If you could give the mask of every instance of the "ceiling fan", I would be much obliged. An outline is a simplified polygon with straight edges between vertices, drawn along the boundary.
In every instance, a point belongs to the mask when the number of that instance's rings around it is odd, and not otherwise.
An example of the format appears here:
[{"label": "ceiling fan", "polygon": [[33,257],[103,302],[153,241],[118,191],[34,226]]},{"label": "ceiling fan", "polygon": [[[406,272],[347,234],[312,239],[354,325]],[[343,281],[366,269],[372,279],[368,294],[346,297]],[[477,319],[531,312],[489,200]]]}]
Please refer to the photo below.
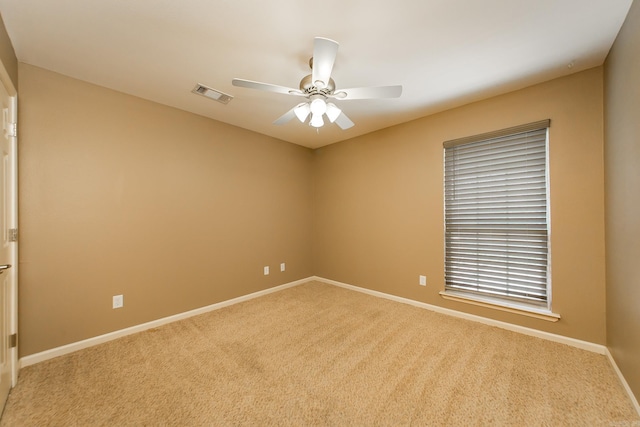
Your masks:
[{"label": "ceiling fan", "polygon": [[335,83],[331,76],[339,45],[336,41],[317,36],[314,41],[313,57],[308,61],[313,73],[306,76],[300,81],[299,89],[242,79],[234,78],[231,83],[235,86],[304,97],[309,101],[298,104],[272,123],[282,125],[297,117],[303,124],[310,115],[309,125],[318,128],[324,125],[323,115],[327,117],[331,123],[336,123],[343,131],[355,125],[334,103],[326,101],[333,99],[339,100],[397,98],[402,94],[402,85],[388,86],[366,87],[336,90]]}]

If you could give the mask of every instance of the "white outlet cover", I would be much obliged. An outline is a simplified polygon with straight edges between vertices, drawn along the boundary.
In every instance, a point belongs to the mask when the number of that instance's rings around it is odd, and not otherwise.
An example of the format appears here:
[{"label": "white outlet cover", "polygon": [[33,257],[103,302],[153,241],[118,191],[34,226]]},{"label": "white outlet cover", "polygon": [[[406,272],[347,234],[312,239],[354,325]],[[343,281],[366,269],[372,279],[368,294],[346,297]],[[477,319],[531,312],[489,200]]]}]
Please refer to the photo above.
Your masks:
[{"label": "white outlet cover", "polygon": [[419,284],[422,286],[426,286],[426,276],[420,275],[419,278]]},{"label": "white outlet cover", "polygon": [[265,266],[264,269],[264,275],[269,275],[269,266]]},{"label": "white outlet cover", "polygon": [[123,295],[115,295],[117,296],[113,296],[112,305],[113,309],[120,308],[124,307],[123,306]]},{"label": "white outlet cover", "polygon": [[281,263],[280,266],[280,271],[283,272],[284,272],[286,267],[285,264],[286,263]]}]

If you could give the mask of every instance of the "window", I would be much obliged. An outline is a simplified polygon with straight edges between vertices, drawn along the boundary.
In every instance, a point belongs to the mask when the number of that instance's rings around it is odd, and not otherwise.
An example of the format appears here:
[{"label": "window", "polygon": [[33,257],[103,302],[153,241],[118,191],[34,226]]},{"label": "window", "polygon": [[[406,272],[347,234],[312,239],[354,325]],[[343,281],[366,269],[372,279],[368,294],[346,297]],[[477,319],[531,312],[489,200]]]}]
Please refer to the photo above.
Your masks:
[{"label": "window", "polygon": [[523,306],[548,310],[550,301],[548,194],[547,163],[548,129],[550,123],[548,120],[477,136],[444,142],[445,182],[445,294],[456,295],[508,306]]}]

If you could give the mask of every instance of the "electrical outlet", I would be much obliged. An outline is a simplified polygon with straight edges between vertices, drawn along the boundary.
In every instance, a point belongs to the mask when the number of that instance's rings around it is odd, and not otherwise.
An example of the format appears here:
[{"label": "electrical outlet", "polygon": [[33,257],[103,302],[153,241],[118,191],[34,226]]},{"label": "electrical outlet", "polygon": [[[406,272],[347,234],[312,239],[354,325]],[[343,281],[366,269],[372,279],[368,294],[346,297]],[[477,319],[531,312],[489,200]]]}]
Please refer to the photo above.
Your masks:
[{"label": "electrical outlet", "polygon": [[280,271],[283,272],[285,271],[285,263],[281,263],[280,266]]},{"label": "electrical outlet", "polygon": [[269,275],[269,266],[265,266],[264,269],[264,275]]},{"label": "electrical outlet", "polygon": [[115,295],[117,296],[113,296],[112,304],[112,308],[114,309],[123,307],[123,295]]},{"label": "electrical outlet", "polygon": [[426,286],[426,276],[420,275],[419,278],[419,285],[424,286]]}]

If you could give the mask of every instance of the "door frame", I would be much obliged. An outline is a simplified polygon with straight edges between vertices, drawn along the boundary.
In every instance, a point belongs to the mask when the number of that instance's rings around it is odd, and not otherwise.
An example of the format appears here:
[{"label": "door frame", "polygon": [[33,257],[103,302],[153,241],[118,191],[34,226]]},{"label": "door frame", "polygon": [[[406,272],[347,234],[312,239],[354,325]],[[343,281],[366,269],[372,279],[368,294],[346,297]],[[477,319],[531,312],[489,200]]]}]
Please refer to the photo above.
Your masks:
[{"label": "door frame", "polygon": [[[15,124],[15,130],[14,134],[10,139],[10,159],[9,166],[11,170],[9,178],[9,193],[10,204],[7,221],[10,229],[14,229],[18,230],[18,142],[17,132],[18,116],[18,98],[17,90],[8,74],[4,65],[0,59],[0,82],[4,87],[10,98],[9,109],[9,122]],[[18,333],[18,239],[12,243],[14,246],[11,252],[11,256],[10,263],[12,266],[10,273],[10,320],[9,329],[10,335]],[[16,339],[16,346],[9,349],[9,360],[11,371],[11,382],[13,388],[17,384],[19,367],[18,356],[18,349],[19,343]]]}]

